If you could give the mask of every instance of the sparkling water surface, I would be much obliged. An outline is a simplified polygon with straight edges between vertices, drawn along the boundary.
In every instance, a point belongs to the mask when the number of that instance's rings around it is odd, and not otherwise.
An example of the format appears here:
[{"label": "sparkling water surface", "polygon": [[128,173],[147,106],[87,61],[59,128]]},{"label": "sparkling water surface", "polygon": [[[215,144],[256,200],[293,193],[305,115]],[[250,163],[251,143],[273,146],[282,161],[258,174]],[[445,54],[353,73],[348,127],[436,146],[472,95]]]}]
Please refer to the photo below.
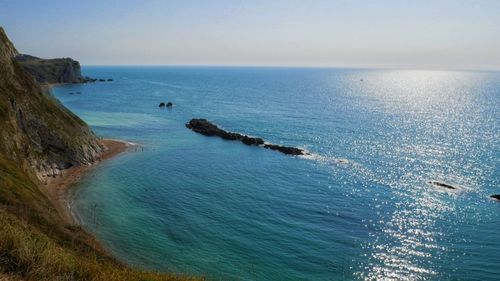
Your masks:
[{"label": "sparkling water surface", "polygon": [[[99,136],[138,143],[139,147],[110,160],[93,171],[72,190],[73,210],[85,227],[122,261],[140,268],[200,275],[212,280],[496,280],[500,274],[500,203],[488,197],[500,191],[500,112],[500,72],[486,72],[273,68],[144,67],[83,67],[84,75],[100,78],[113,78],[113,82],[60,86],[54,89],[55,96],[90,125]],[[292,157],[277,152],[196,134],[183,126],[192,118],[206,118],[228,130],[264,138],[269,142],[305,148],[314,154],[309,158]],[[457,190],[450,191],[428,184],[429,179],[456,185]],[[173,109],[159,109],[158,103],[174,102]]]}]

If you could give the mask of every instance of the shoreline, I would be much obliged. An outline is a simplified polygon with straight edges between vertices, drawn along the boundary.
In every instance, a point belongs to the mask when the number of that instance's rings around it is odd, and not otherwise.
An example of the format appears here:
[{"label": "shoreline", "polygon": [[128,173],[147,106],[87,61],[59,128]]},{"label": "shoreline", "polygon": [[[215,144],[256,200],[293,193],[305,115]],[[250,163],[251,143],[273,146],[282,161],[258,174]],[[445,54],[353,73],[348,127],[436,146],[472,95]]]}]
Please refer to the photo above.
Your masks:
[{"label": "shoreline", "polygon": [[42,185],[44,192],[52,203],[61,217],[61,218],[65,223],[74,225],[79,223],[72,211],[69,202],[68,193],[73,186],[92,169],[98,166],[105,161],[124,152],[130,148],[133,144],[125,141],[108,139],[98,141],[101,144],[107,148],[99,155],[99,160],[89,166],[83,165],[71,167],[62,171],[61,175],[57,176],[58,177],[48,179],[46,183]]}]

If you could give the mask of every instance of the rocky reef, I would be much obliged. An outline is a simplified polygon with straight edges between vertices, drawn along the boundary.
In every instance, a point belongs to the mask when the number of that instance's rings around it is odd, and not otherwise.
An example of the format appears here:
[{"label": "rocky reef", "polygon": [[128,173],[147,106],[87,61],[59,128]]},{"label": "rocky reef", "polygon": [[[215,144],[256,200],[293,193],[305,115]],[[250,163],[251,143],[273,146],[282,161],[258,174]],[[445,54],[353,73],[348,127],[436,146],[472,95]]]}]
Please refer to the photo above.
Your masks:
[{"label": "rocky reef", "polygon": [[442,187],[447,189],[451,189],[453,190],[457,188],[453,186],[452,185],[441,182],[435,181],[428,181],[429,184],[431,184],[435,186]]},{"label": "rocky reef", "polygon": [[255,146],[259,146],[264,148],[278,151],[288,155],[309,155],[309,153],[300,148],[290,147],[273,144],[266,143],[262,138],[255,137],[251,137],[238,133],[228,132],[220,128],[216,125],[212,123],[205,119],[193,119],[185,126],[195,132],[199,133],[206,136],[217,136],[223,139],[228,140],[232,140],[239,141],[247,145]]}]

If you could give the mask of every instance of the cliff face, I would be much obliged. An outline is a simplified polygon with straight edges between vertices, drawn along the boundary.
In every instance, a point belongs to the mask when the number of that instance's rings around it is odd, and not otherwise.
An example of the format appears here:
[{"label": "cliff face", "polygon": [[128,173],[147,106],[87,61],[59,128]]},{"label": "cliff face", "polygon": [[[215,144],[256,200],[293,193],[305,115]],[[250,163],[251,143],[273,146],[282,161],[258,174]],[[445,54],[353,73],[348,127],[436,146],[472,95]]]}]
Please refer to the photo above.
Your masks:
[{"label": "cliff face", "polygon": [[[74,165],[91,164],[102,150],[95,136],[84,122],[65,108],[57,101],[49,95],[37,84],[31,75],[24,70],[14,58],[19,55],[17,51],[9,40],[0,26],[0,155],[15,162],[23,169],[43,181],[46,176],[57,175],[61,170]],[[69,79],[75,75],[79,75],[79,64],[73,61],[61,69],[72,68],[73,72],[69,70],[68,75],[64,74],[58,81]]]},{"label": "cliff face", "polygon": [[8,38],[2,27],[0,27],[0,42],[1,42],[3,46],[0,50],[0,58],[2,59],[15,57],[19,55],[18,51],[16,49],[12,43]]},{"label": "cliff face", "polygon": [[85,280],[106,281],[149,280],[153,281],[168,280],[196,280],[168,274],[159,274],[139,271],[128,268],[111,257],[101,248],[97,242],[80,227],[66,224],[40,187],[40,180],[57,173],[63,168],[73,165],[91,164],[102,149],[87,125],[42,90],[31,75],[27,72],[13,59],[18,53],[0,26],[0,280]]},{"label": "cliff face", "polygon": [[86,82],[85,78],[81,76],[81,70],[79,62],[69,58],[47,59],[43,59],[28,55],[16,55],[15,58],[18,63],[33,76],[38,83],[48,83],[52,84],[59,83],[77,83]]}]

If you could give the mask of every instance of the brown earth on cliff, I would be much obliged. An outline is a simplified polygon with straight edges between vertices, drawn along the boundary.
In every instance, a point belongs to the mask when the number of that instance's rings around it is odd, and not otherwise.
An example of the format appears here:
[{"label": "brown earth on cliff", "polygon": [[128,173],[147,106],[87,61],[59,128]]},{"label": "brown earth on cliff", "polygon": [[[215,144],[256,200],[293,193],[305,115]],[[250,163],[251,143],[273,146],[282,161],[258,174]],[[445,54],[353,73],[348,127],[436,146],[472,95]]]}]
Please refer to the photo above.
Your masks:
[{"label": "brown earth on cliff", "polygon": [[192,278],[180,277],[175,275],[146,272],[130,269],[107,254],[98,243],[79,226],[66,224],[50,201],[40,189],[40,185],[46,177],[57,175],[61,170],[71,166],[88,165],[94,162],[103,148],[99,145],[96,137],[85,123],[62,105],[38,85],[35,80],[14,58],[19,54],[0,26],[0,279],[15,280],[107,280],[111,281],[134,280],[193,280]]}]

